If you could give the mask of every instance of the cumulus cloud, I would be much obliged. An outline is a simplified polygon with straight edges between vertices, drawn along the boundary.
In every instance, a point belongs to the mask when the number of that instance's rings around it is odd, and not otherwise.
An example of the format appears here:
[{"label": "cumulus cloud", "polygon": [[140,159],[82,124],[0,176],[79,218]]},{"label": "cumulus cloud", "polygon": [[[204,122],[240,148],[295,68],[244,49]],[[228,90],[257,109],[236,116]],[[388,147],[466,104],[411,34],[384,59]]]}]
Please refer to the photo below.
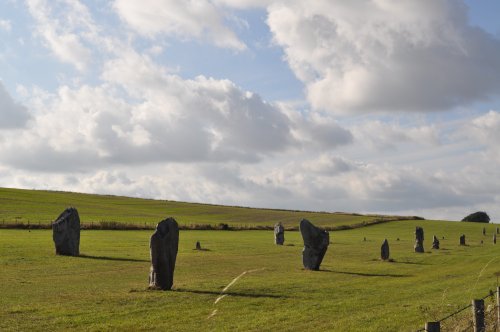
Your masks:
[{"label": "cumulus cloud", "polygon": [[496,96],[500,90],[500,41],[479,28],[469,26],[467,19],[467,11],[462,2],[449,0],[431,1],[407,1],[395,3],[388,0],[352,2],[320,0],[313,3],[294,1],[273,4],[268,9],[268,22],[276,43],[284,48],[287,61],[296,75],[306,86],[307,96],[313,107],[340,114],[375,111],[430,111],[447,109]]},{"label": "cumulus cloud", "polygon": [[30,115],[27,108],[13,100],[13,99],[0,81],[0,129],[5,129],[20,128],[25,126],[30,117]]},{"label": "cumulus cloud", "polygon": [[55,5],[44,0],[26,0],[27,7],[37,24],[35,28],[36,34],[41,37],[44,43],[60,61],[71,64],[77,69],[81,71],[85,70],[91,60],[92,52],[85,40],[95,36],[95,27],[88,9],[78,1],[58,1]]},{"label": "cumulus cloud", "polygon": [[246,46],[236,35],[231,29],[224,25],[224,15],[211,1],[203,0],[199,1],[153,0],[145,0],[140,2],[133,0],[116,0],[113,5],[119,16],[133,29],[142,35],[153,37],[157,35],[173,36],[188,39],[192,38],[197,39],[206,40],[220,47],[229,48],[239,50],[244,50]]}]

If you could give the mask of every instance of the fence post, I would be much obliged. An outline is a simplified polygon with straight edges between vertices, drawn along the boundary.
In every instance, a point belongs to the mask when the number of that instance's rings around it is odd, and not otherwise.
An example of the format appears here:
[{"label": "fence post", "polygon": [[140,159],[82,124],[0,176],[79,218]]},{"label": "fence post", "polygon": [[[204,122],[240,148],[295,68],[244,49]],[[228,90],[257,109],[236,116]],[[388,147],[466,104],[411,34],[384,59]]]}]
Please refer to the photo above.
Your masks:
[{"label": "fence post", "polygon": [[481,300],[472,300],[473,316],[473,320],[474,332],[485,332],[485,328],[484,309],[484,300],[480,299]]},{"label": "fence post", "polygon": [[425,325],[425,331],[430,332],[440,332],[440,322],[427,322]]},{"label": "fence post", "polygon": [[497,301],[497,329],[500,329],[500,287],[497,287],[497,291],[496,295]]}]

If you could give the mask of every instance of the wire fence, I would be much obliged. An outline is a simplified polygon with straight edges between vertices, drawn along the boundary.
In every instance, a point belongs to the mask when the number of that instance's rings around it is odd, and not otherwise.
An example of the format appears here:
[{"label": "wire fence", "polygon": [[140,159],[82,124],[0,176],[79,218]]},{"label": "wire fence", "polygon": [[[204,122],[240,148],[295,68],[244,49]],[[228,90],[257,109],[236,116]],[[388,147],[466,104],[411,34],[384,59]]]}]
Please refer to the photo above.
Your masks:
[{"label": "wire fence", "polygon": [[[475,326],[476,320],[481,319],[484,321],[484,329],[479,331],[500,331],[500,312],[499,308],[500,298],[500,287],[495,291],[490,290],[488,294],[481,298],[476,299],[466,306],[461,307],[453,312],[440,319],[433,322],[427,323],[425,327],[416,331],[416,332],[427,331],[451,331],[455,332],[468,331],[476,331]],[[478,301],[484,301],[489,299],[489,302],[483,303],[484,305],[483,310],[477,310],[473,305]],[[466,310],[470,308],[470,312]]]}]

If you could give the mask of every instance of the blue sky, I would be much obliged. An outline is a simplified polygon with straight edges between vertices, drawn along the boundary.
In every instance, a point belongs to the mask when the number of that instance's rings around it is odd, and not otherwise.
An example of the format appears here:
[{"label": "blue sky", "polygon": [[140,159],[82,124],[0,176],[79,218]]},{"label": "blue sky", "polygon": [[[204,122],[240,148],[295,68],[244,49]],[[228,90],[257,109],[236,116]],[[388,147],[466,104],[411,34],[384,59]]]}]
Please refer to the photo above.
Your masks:
[{"label": "blue sky", "polygon": [[388,0],[347,2],[321,0],[316,2],[261,0],[140,1],[12,0],[0,2],[0,186],[67,190],[238,205],[315,210],[415,214],[430,218],[459,219],[472,211],[485,210],[496,220],[500,220],[500,154],[497,147],[500,142],[500,5],[497,1],[409,1],[397,4]]}]

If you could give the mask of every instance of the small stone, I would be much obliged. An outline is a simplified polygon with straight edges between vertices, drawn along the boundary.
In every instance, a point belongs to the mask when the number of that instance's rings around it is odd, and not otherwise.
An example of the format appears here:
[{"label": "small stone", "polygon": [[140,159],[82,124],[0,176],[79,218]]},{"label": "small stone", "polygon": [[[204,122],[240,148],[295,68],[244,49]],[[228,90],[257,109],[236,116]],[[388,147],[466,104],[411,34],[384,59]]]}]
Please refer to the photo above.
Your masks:
[{"label": "small stone", "polygon": [[433,239],[432,249],[439,249],[440,243],[437,237],[434,234]]},{"label": "small stone", "polygon": [[76,209],[71,207],[64,210],[52,224],[53,236],[53,240],[55,244],[56,254],[60,255],[79,256],[80,231],[80,220],[79,215]]},{"label": "small stone", "polygon": [[329,233],[325,230],[319,228],[313,225],[309,220],[303,219],[300,223],[300,231],[304,242],[303,257],[303,264],[305,269],[312,270],[319,270],[320,265],[327,250],[329,243]]},{"label": "small stone", "polygon": [[366,242],[366,237],[365,238],[364,236],[363,241]]},{"label": "small stone", "polygon": [[463,233],[460,237],[460,244],[461,246],[465,246],[466,245],[466,241],[465,236]]},{"label": "small stone", "polygon": [[385,261],[386,260],[388,260],[390,255],[389,246],[387,239],[385,239],[381,247],[381,259]]},{"label": "small stone", "polygon": [[285,230],[284,227],[281,222],[274,224],[274,228],[275,244],[278,245],[283,245],[285,240],[284,235]]},{"label": "small stone", "polygon": [[486,229],[487,228],[483,227],[482,232],[483,236],[487,235],[486,234]]},{"label": "small stone", "polygon": [[196,243],[196,250],[201,250],[202,249],[201,246],[200,242],[198,240]]},{"label": "small stone", "polygon": [[423,253],[424,251],[423,243],[424,239],[424,233],[423,228],[417,226],[415,232],[415,240],[414,251],[418,253]]},{"label": "small stone", "polygon": [[150,242],[151,267],[150,271],[149,282],[150,288],[154,289],[169,290],[172,288],[176,260],[176,256],[178,251],[179,231],[178,225],[174,218],[169,218],[162,221],[156,226],[156,230],[151,237]]},{"label": "small stone", "polygon": [[397,241],[400,241],[400,238],[397,238]]}]

